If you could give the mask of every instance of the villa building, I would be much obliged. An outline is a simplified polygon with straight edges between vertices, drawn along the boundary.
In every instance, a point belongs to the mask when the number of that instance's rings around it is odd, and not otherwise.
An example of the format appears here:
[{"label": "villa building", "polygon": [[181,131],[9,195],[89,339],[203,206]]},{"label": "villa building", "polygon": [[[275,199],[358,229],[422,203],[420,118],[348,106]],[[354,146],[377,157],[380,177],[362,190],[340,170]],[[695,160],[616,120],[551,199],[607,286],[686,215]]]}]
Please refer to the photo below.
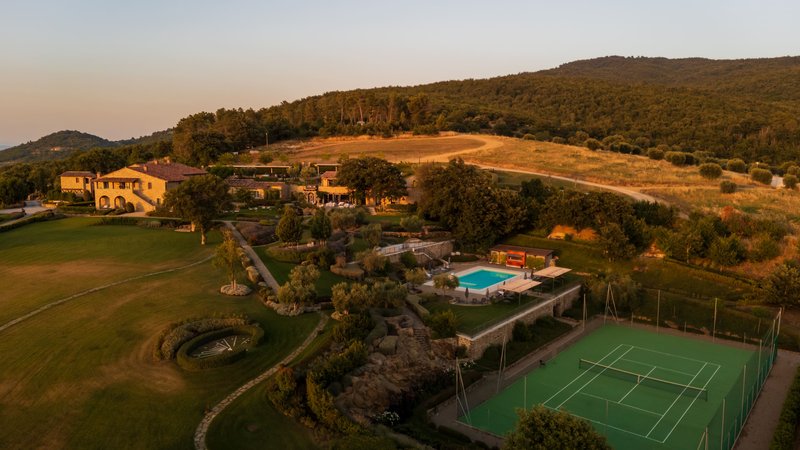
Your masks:
[{"label": "villa building", "polygon": [[60,175],[60,180],[61,192],[70,193],[86,198],[91,198],[94,194],[94,187],[93,182],[97,175],[92,172],[86,171],[66,171]]},{"label": "villa building", "polygon": [[272,182],[256,180],[251,178],[228,177],[226,182],[230,188],[231,195],[242,190],[246,190],[252,193],[254,200],[274,199],[287,200],[291,197],[288,185],[282,182]]},{"label": "villa building", "polygon": [[167,159],[132,165],[96,178],[93,182],[96,208],[101,209],[115,208],[122,209],[130,202],[133,206],[135,211],[149,212],[154,210],[163,204],[166,192],[174,189],[184,181],[193,176],[207,174],[204,170],[177,163],[171,162]]},{"label": "villa building", "polygon": [[489,261],[490,263],[520,268],[539,269],[550,267],[553,263],[554,250],[510,245],[496,245],[490,249]]}]

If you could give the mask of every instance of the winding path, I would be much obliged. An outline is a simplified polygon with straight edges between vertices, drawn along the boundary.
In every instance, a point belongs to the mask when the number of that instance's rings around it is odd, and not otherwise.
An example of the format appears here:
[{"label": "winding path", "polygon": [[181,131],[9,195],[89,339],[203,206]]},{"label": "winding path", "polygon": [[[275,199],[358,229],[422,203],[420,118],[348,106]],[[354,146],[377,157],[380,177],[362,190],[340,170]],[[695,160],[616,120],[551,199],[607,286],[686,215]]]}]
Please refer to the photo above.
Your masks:
[{"label": "winding path", "polygon": [[210,260],[213,256],[208,257],[190,264],[178,267],[140,275],[111,283],[96,287],[80,292],[59,300],[44,305],[24,315],[10,321],[0,326],[0,332],[12,327],[51,308],[62,304],[74,299],[115,286],[134,281],[158,275],[177,271],[196,266]]},{"label": "winding path", "polygon": [[260,375],[246,383],[230,394],[221,401],[210,410],[205,415],[195,431],[194,438],[194,445],[196,450],[207,450],[206,441],[206,436],[210,425],[215,418],[229,405],[247,391],[264,381],[275,373],[280,366],[287,365],[301,353],[313,340],[324,327],[328,320],[328,316],[320,313],[320,320],[316,327],[309,334],[300,346],[278,363],[268,369]]},{"label": "winding path", "polygon": [[237,239],[239,244],[251,260],[253,264],[267,284],[276,292],[279,288],[279,285],[275,279],[261,259],[247,242],[236,227],[232,223],[231,221],[222,221],[228,228],[236,239]]}]

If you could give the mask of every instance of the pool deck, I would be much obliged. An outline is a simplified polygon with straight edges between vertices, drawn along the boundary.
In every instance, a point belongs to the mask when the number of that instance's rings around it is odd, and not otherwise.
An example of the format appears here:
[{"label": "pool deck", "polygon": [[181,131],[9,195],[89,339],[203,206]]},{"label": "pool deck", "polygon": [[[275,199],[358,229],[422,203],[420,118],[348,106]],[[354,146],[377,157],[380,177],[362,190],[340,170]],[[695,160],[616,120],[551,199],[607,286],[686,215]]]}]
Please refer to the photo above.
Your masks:
[{"label": "pool deck", "polygon": [[[477,262],[459,263],[450,263],[450,270],[444,273],[456,274],[475,269],[486,269],[511,273],[515,273],[519,276],[527,272],[530,276],[530,271],[491,264],[485,261],[475,261]],[[502,289],[502,285],[492,285],[489,289],[470,290],[469,295],[465,297],[465,289],[461,286],[454,291],[460,294],[452,293],[453,297],[464,297],[466,302],[462,303],[468,305],[474,301],[476,303],[483,299],[487,299],[487,290],[489,291],[489,296]],[[433,287],[432,280],[428,280],[427,282],[417,287],[424,292],[439,293],[439,290]]]}]

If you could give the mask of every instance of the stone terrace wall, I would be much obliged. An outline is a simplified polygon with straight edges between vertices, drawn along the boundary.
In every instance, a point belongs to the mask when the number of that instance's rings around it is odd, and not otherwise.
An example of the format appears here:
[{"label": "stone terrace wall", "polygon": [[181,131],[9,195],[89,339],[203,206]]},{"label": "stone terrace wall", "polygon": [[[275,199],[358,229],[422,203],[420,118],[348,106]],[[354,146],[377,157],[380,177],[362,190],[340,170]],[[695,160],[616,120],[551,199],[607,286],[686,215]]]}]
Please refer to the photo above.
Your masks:
[{"label": "stone terrace wall", "polygon": [[501,345],[503,341],[510,338],[514,324],[519,321],[529,324],[533,323],[539,318],[545,316],[559,316],[567,309],[571,308],[574,301],[579,298],[581,286],[577,285],[557,296],[535,305],[512,316],[507,319],[471,336],[463,333],[457,333],[458,345],[466,347],[469,358],[475,359],[480,358],[485,350],[492,345]]}]

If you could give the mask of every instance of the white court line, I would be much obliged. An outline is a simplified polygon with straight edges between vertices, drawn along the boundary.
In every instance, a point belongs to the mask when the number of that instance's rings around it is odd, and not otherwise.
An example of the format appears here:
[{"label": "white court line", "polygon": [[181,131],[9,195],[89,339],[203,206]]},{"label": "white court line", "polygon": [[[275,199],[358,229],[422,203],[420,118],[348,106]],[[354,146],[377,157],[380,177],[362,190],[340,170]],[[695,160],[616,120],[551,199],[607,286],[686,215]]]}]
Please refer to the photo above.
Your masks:
[{"label": "white court line", "polygon": [[[594,420],[569,412],[569,414],[575,417],[604,426],[610,428],[645,439],[658,443],[664,443],[657,440],[631,431],[629,430],[613,426],[600,421]],[[543,404],[542,405],[549,409],[555,411],[559,411]]]},{"label": "white court line", "polygon": [[669,353],[663,352],[642,347],[632,346],[632,347],[642,350],[660,354],[677,358],[695,362],[702,363],[705,365],[710,365],[720,367],[720,365],[706,361],[698,360]]},{"label": "white court line", "polygon": [[650,364],[644,363],[639,361],[627,359],[620,360],[649,367],[654,367],[663,370],[684,375],[688,376],[692,376],[695,374],[682,371],[659,366],[653,366]]},{"label": "white court line", "polygon": [[663,419],[666,415],[671,409],[677,401],[681,399],[684,393],[700,373],[704,370],[708,363],[704,363],[703,367],[701,368],[689,382],[686,387],[684,387],[683,391],[677,396],[670,406],[656,423],[647,434],[648,437]]},{"label": "white court line", "polygon": [[[695,397],[676,423],[668,434],[661,442],[662,443],[666,442],[666,441],[671,435],[678,425],[682,420],[686,414],[691,408],[699,396],[701,392],[698,392]],[[704,390],[713,378],[714,378],[720,367],[718,366],[712,375],[708,380],[703,387]]]},{"label": "white court line", "polygon": [[[638,382],[634,384],[634,386],[617,402],[621,404],[622,404],[623,400],[637,387],[640,383]],[[657,367],[653,366],[649,372],[645,375],[644,376],[645,378],[651,374]]]},{"label": "white court line", "polygon": [[[559,403],[558,408],[562,406],[577,394],[581,392],[583,388],[584,388],[605,372],[606,368],[604,368],[599,372],[575,392],[566,399],[560,404]],[[631,347],[607,366],[612,366],[626,354],[631,351],[634,347]]]},{"label": "white court line", "polygon": [[660,416],[662,414],[634,406],[613,401],[603,397],[591,394],[584,392],[580,392],[580,395],[582,395],[594,398],[611,403],[617,404],[624,407],[634,409],[656,416]]},{"label": "white court line", "polygon": [[[558,395],[573,383],[585,375],[589,371],[585,371],[576,376],[571,382],[564,386],[549,398],[542,403],[545,407],[548,402]],[[617,351],[621,347],[628,344],[620,344],[613,349],[597,362],[601,362],[610,355]]]}]

